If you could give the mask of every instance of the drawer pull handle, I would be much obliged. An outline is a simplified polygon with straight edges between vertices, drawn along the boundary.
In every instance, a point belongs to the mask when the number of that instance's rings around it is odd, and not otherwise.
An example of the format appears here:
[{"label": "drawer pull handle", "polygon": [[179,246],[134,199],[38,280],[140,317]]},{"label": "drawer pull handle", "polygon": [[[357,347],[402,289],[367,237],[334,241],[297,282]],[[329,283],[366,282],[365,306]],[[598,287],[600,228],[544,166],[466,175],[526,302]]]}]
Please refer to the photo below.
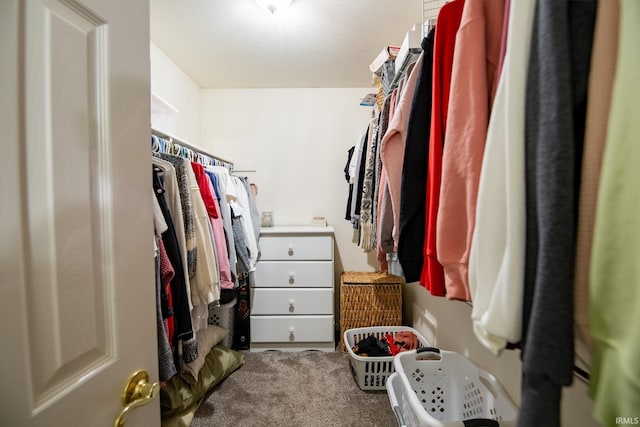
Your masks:
[{"label": "drawer pull handle", "polygon": [[289,306],[289,312],[294,312],[295,310],[294,303],[295,303],[294,299],[290,299],[288,300]]},{"label": "drawer pull handle", "polygon": [[290,341],[294,341],[295,339],[294,333],[294,329],[295,328],[291,327],[289,329],[289,339]]},{"label": "drawer pull handle", "polygon": [[290,272],[289,275],[289,283],[292,284],[295,282],[295,274],[294,272]]},{"label": "drawer pull handle", "polygon": [[290,243],[288,246],[288,254],[289,256],[293,256],[294,252],[294,247],[293,243]]}]

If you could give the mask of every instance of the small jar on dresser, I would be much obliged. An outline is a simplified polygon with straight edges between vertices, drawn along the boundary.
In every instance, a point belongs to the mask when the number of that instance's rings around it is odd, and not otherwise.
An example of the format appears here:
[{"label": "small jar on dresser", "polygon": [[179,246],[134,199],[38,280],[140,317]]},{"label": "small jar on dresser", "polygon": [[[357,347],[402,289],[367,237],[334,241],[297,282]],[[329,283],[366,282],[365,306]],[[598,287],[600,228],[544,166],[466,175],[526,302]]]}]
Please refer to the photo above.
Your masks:
[{"label": "small jar on dresser", "polygon": [[334,244],[332,227],[296,226],[262,227],[260,237],[261,257],[257,265],[251,291],[251,351],[276,350],[289,351],[314,350],[335,351],[334,298]]}]

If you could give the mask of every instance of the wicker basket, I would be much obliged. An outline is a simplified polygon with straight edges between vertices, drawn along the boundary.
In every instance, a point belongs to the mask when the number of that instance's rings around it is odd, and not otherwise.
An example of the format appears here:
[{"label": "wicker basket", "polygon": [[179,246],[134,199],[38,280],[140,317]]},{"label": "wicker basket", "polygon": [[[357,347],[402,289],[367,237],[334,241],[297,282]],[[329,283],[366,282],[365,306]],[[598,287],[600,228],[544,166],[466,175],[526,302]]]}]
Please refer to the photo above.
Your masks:
[{"label": "wicker basket", "polygon": [[343,338],[344,332],[348,329],[376,326],[402,326],[402,285],[405,281],[400,277],[385,273],[365,272],[343,272],[341,278],[340,301],[340,335],[342,342],[342,351],[347,352]]}]

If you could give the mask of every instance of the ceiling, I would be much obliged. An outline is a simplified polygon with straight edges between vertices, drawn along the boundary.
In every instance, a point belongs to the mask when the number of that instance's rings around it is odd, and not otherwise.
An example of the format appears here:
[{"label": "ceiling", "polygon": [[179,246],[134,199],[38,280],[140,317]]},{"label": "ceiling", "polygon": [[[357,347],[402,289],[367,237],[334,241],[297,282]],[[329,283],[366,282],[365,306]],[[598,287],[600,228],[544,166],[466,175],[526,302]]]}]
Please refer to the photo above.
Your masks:
[{"label": "ceiling", "polygon": [[272,14],[258,6],[254,0],[151,0],[151,40],[202,88],[274,88],[297,87],[367,87],[371,85],[371,73],[367,67],[386,45],[400,45],[406,32],[422,20],[423,0],[294,0],[289,8]]}]

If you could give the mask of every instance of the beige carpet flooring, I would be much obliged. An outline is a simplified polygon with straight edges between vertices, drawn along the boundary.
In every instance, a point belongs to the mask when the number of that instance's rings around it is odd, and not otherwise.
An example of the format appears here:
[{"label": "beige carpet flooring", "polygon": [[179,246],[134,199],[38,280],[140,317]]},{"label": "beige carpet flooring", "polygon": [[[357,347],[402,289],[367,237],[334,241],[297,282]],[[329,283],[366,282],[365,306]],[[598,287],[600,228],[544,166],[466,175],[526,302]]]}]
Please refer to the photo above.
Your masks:
[{"label": "beige carpet flooring", "polygon": [[313,351],[291,352],[268,351],[257,353],[245,352],[245,364],[214,389],[197,410],[191,427],[215,426],[220,427],[264,427],[277,426],[308,427],[325,426],[394,427],[397,423],[385,391],[361,391],[352,374],[348,355],[339,352],[327,353]]}]

